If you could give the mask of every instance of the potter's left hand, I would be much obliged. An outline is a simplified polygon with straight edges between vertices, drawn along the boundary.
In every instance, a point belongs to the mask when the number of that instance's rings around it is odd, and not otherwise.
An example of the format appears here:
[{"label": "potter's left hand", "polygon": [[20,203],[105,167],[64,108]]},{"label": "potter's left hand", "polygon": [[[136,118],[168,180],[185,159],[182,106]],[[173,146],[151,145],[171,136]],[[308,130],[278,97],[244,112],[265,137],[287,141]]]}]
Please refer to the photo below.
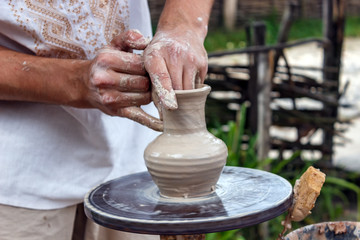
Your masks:
[{"label": "potter's left hand", "polygon": [[[151,79],[155,93],[159,99],[160,103],[167,109],[177,109],[177,104],[174,90],[185,89],[193,89],[196,83],[203,83],[207,72],[207,54],[203,44],[204,38],[204,34],[200,34],[190,29],[178,29],[158,30],[153,39],[144,52],[144,61],[145,67]],[[154,101],[156,104],[156,97]]]}]

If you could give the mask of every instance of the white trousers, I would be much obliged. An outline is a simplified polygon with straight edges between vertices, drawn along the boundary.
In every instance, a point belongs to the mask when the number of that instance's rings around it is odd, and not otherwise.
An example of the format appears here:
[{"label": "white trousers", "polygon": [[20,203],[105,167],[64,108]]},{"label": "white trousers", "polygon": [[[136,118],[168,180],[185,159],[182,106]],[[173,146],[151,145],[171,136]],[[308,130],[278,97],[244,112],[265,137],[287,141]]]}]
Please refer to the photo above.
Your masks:
[{"label": "white trousers", "polygon": [[82,204],[76,205],[61,209],[49,210],[36,210],[9,206],[0,204],[0,239],[3,240],[159,240],[161,237],[154,235],[147,235],[128,233],[105,228],[95,223],[91,220],[86,218],[84,213]]}]

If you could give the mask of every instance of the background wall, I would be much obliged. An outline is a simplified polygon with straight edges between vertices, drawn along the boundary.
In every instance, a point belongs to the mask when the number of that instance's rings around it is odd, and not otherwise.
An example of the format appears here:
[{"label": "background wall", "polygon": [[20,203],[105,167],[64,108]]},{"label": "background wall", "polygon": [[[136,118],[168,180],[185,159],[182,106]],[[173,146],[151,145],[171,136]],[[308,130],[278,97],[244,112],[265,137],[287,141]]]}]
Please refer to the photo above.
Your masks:
[{"label": "background wall", "polygon": [[[251,19],[260,19],[275,13],[279,13],[281,15],[285,6],[289,0],[238,0],[237,7],[236,25],[238,26]],[[322,0],[296,0],[299,5],[298,16],[304,18],[321,18],[322,14]],[[209,25],[209,29],[223,26],[223,8],[225,0],[215,0]],[[153,24],[156,24],[161,13],[165,0],[148,0]],[[347,0],[346,5],[347,5],[346,10],[348,16],[360,16],[360,0]]]}]

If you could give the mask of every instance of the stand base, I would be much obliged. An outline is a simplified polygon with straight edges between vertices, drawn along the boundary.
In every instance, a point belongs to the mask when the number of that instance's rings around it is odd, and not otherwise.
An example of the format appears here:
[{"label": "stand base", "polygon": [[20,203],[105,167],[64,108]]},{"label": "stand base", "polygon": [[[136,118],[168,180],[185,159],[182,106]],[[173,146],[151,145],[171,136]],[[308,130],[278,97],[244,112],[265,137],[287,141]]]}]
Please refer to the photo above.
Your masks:
[{"label": "stand base", "polygon": [[145,234],[168,235],[203,234],[205,233],[217,232],[245,227],[260,223],[276,217],[284,212],[290,207],[292,200],[292,186],[284,179],[276,175],[263,171],[252,169],[236,167],[225,167],[216,187],[216,191],[206,197],[192,198],[166,198],[161,196],[157,187],[152,180],[148,172],[144,172],[123,177],[105,183],[92,190],[85,198],[85,212],[87,216],[102,226],[118,230]]},{"label": "stand base", "polygon": [[162,235],[160,236],[160,240],[205,240],[205,234],[198,234],[194,235]]}]

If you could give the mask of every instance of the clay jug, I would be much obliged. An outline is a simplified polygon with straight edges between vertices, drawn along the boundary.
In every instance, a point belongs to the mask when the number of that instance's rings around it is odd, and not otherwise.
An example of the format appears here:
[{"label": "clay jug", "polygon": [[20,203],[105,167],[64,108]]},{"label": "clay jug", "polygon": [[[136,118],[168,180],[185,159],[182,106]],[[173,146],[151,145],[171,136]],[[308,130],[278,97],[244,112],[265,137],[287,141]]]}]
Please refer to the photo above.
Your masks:
[{"label": "clay jug", "polygon": [[211,89],[208,85],[198,84],[195,89],[189,90],[177,90],[175,91],[179,109],[170,111],[163,108],[163,119],[164,129],[163,133],[150,143],[145,150],[144,155],[146,165],[153,180],[158,187],[161,195],[168,197],[198,197],[207,195],[213,192],[227,159],[227,147],[222,141],[207,131],[205,119],[205,101]]}]

